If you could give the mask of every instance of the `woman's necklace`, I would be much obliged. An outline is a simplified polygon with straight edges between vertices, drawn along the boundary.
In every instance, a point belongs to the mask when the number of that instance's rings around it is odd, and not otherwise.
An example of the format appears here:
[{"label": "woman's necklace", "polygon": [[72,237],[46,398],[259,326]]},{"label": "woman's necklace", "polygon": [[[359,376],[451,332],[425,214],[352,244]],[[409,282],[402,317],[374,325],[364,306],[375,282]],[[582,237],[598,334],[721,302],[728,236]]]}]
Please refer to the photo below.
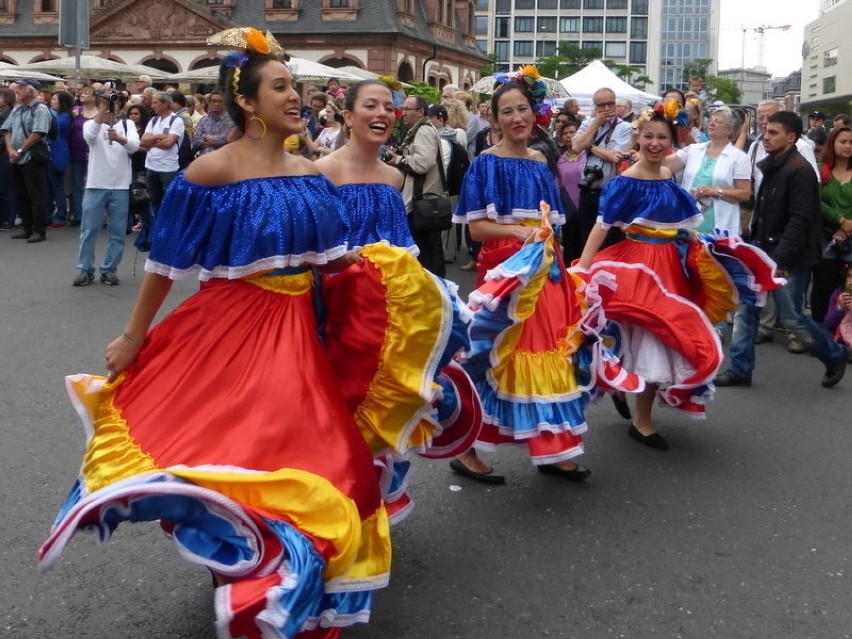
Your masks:
[{"label": "woman's necklace", "polygon": [[725,147],[725,145],[718,147],[711,142],[708,146],[706,151],[706,155],[712,157],[717,157],[722,151]]}]

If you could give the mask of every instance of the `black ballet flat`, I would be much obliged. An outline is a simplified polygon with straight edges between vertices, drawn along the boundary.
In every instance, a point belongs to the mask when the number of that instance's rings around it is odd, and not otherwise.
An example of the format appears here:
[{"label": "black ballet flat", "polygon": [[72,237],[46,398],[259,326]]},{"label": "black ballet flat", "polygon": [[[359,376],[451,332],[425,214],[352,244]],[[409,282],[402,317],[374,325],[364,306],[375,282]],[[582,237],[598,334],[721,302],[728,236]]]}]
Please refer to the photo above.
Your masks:
[{"label": "black ballet flat", "polygon": [[457,459],[453,459],[449,463],[451,469],[458,474],[480,482],[494,485],[505,484],[505,476],[494,473],[493,469],[485,473],[479,473],[470,469]]},{"label": "black ballet flat", "polygon": [[616,410],[620,416],[627,420],[631,420],[632,416],[627,400],[617,394],[612,394],[611,397],[614,406]]},{"label": "black ballet flat", "polygon": [[654,433],[650,435],[643,435],[631,422],[627,432],[628,436],[645,445],[658,450],[667,450],[669,446],[668,442],[658,433]]},{"label": "black ballet flat", "polygon": [[576,482],[581,482],[585,480],[591,475],[591,470],[577,464],[575,469],[569,470],[564,469],[552,464],[542,465],[537,466],[538,472],[559,477]]}]

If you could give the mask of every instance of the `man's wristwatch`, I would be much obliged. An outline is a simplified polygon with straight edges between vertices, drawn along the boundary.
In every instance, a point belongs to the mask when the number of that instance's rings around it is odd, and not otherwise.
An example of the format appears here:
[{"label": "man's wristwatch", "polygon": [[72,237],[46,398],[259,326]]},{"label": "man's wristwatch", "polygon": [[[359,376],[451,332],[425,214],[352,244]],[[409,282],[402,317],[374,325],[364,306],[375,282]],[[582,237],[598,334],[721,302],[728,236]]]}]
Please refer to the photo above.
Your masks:
[{"label": "man's wristwatch", "polygon": [[16,151],[17,154],[20,155],[24,153],[24,150],[22,148],[18,148]]}]

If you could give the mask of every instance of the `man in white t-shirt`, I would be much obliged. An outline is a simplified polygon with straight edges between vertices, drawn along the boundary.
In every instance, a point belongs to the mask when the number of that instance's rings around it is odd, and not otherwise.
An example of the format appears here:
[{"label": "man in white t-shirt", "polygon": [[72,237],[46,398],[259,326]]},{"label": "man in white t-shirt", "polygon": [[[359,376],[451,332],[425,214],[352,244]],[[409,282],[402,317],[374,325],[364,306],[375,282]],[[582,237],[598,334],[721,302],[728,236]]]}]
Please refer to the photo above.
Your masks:
[{"label": "man in white t-shirt", "polygon": [[90,285],[94,279],[96,240],[106,212],[109,220],[108,226],[109,238],[106,252],[100,268],[100,279],[102,283],[113,286],[119,283],[116,271],[124,252],[129,206],[129,190],[131,179],[131,157],[139,148],[140,142],[135,126],[109,110],[110,101],[103,97],[97,100],[98,110],[97,116],[83,124],[83,136],[89,147],[86,186],[83,198],[78,255],[77,272],[73,285],[78,287]]},{"label": "man in white t-shirt", "polygon": [[145,165],[146,169],[146,182],[153,213],[156,215],[166,190],[179,170],[179,143],[184,134],[185,128],[182,118],[172,112],[172,98],[167,92],[159,92],[152,98],[152,109],[155,115],[150,120],[141,139],[142,146],[148,148]]}]

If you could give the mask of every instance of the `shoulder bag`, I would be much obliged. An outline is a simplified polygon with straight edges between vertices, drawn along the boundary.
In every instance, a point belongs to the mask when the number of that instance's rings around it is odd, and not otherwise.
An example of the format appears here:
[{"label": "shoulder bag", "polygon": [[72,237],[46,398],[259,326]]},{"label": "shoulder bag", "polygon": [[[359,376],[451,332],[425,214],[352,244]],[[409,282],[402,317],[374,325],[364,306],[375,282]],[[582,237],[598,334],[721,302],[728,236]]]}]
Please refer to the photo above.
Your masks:
[{"label": "shoulder bag", "polygon": [[452,229],[452,201],[448,194],[447,183],[441,149],[441,139],[438,135],[437,156],[437,163],[441,180],[442,194],[423,194],[423,184],[425,180],[425,175],[414,176],[414,184],[412,210],[409,216],[409,224],[413,232],[420,233],[430,231],[442,231]]}]

